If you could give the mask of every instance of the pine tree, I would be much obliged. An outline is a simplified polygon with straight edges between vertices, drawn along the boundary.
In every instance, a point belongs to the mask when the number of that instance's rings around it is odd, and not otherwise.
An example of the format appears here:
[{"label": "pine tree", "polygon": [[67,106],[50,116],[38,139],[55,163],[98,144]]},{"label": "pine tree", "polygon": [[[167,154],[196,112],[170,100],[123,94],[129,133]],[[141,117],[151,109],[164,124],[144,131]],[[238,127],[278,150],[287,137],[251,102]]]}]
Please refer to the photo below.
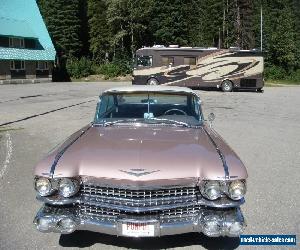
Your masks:
[{"label": "pine tree", "polygon": [[89,30],[90,44],[90,52],[92,53],[92,57],[95,61],[100,62],[104,62],[107,58],[107,56],[110,51],[110,46],[111,34],[107,22],[107,0],[88,0],[87,5],[88,3],[88,10],[87,10]]},{"label": "pine tree", "polygon": [[296,63],[296,43],[295,38],[296,36],[294,28],[295,26],[295,21],[291,7],[291,3],[290,0],[276,0],[268,2],[266,1],[263,7],[265,15],[264,22],[264,46],[267,52],[266,55],[267,63],[276,65],[281,66],[287,70],[294,67]]},{"label": "pine tree", "polygon": [[255,40],[253,32],[253,29],[254,5],[252,0],[239,0],[238,6],[239,4],[240,18],[240,42],[239,47],[243,49],[250,49],[254,48],[255,44]]},{"label": "pine tree", "polygon": [[190,1],[184,0],[153,0],[153,10],[152,15],[153,17],[150,24],[152,33],[153,33],[155,39],[155,43],[160,44],[169,44],[188,45],[188,33],[189,25],[185,6],[191,3]]},{"label": "pine tree", "polygon": [[39,0],[38,3],[42,14],[46,23],[48,30],[56,48],[59,53],[63,53],[68,56],[78,56],[81,51],[82,45],[81,36],[80,38],[81,21],[79,17],[79,0]]},{"label": "pine tree", "polygon": [[293,3],[292,7],[294,19],[295,19],[295,24],[294,28],[295,34],[295,44],[296,48],[295,57],[295,68],[300,68],[300,0],[294,0]]}]

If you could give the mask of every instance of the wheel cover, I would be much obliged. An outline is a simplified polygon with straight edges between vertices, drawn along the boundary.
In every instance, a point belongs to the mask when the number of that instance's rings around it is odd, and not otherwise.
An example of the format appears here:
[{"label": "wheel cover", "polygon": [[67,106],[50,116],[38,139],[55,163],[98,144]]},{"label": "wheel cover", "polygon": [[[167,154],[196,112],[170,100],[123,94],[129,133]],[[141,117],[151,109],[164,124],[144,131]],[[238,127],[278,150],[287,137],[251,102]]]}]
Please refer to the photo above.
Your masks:
[{"label": "wheel cover", "polygon": [[154,79],[150,79],[149,84],[150,85],[157,85],[157,81]]},{"label": "wheel cover", "polygon": [[231,90],[232,86],[231,87],[232,84],[230,82],[226,81],[223,83],[223,86],[224,90],[228,91]]}]

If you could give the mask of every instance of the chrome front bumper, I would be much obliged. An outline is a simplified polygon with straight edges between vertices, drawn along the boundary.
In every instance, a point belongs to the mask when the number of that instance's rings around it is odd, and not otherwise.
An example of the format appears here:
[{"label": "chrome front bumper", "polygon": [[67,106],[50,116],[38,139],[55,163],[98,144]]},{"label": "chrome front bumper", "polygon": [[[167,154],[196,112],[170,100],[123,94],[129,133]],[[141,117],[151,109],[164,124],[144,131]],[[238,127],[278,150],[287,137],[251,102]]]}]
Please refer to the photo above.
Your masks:
[{"label": "chrome front bumper", "polygon": [[120,216],[115,220],[106,220],[91,216],[82,216],[76,206],[70,207],[52,206],[44,205],[37,214],[34,220],[34,223],[38,231],[44,232],[71,233],[76,230],[87,230],[107,234],[121,236],[125,236],[122,231],[122,223],[145,223],[154,225],[154,236],[157,237],[167,235],[172,235],[193,232],[201,232],[208,236],[213,237],[223,236],[236,237],[240,235],[246,226],[243,216],[239,207],[227,209],[220,209],[203,207],[196,216],[181,220],[180,218],[176,220],[166,222],[160,219],[159,216],[134,216],[128,215],[124,216]]}]

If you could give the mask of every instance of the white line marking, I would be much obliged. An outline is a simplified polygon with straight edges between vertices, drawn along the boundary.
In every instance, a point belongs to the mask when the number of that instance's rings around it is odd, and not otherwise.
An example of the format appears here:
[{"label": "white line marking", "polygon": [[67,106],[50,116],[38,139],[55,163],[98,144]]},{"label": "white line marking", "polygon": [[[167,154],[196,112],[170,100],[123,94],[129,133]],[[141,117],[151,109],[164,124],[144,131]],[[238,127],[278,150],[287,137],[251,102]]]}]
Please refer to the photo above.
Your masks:
[{"label": "white line marking", "polygon": [[6,156],[3,167],[0,171],[0,180],[3,177],[10,162],[12,156],[13,148],[11,137],[8,131],[6,134],[6,147],[7,149]]}]

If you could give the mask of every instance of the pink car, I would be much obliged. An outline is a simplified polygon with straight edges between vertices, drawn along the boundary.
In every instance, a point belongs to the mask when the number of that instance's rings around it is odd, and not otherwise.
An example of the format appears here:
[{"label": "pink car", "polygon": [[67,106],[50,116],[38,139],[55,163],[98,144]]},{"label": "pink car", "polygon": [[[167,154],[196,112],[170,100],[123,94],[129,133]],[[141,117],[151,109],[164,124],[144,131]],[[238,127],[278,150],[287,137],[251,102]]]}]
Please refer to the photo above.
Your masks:
[{"label": "pink car", "polygon": [[69,137],[65,142],[37,165],[34,174],[34,184],[38,200],[44,203],[33,221],[37,229],[42,232],[70,233],[76,230],[88,230],[113,235],[133,237],[152,237],[193,232],[203,233],[208,236],[230,236],[235,237],[241,234],[246,226],[240,207],[245,201],[247,171],[237,155],[211,127],[212,114],[208,124],[202,114],[200,97],[190,89],[181,87],[153,86],[136,86],[109,89],[100,96],[94,121]]}]

